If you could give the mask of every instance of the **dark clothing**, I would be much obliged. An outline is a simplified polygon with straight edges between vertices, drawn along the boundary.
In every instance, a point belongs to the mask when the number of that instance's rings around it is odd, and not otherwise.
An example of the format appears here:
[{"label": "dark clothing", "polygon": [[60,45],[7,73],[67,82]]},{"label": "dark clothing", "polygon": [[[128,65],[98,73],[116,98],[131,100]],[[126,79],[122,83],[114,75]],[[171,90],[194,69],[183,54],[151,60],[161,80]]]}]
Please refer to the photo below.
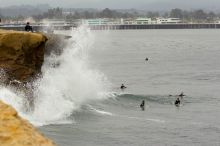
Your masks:
[{"label": "dark clothing", "polygon": [[145,102],[144,99],[140,105],[140,107],[143,111],[145,108]]},{"label": "dark clothing", "polygon": [[180,100],[178,98],[175,102],[175,105],[180,105]]},{"label": "dark clothing", "polygon": [[182,91],[182,93],[178,95],[181,97],[185,96],[183,93]]},{"label": "dark clothing", "polygon": [[123,89],[127,88],[122,84],[120,88]]},{"label": "dark clothing", "polygon": [[25,27],[25,31],[28,31],[29,33],[29,31],[33,32],[32,25],[31,27],[28,23]]}]

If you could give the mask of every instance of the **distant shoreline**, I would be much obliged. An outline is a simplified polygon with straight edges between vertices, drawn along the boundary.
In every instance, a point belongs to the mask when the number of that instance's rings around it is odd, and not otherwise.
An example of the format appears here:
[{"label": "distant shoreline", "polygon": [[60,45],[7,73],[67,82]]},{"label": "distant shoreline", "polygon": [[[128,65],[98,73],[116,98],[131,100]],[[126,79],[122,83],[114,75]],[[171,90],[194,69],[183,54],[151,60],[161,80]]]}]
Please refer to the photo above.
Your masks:
[{"label": "distant shoreline", "polygon": [[[87,26],[91,28],[91,30],[118,30],[137,29],[220,29],[220,23],[195,23],[191,24],[185,23],[182,23],[178,24],[155,24],[137,25],[93,25]],[[0,25],[0,29],[13,30],[20,30],[20,31],[24,30],[24,26],[22,25],[2,25],[1,27]],[[78,26],[72,25],[55,25],[57,26],[53,26],[54,30],[69,30],[69,29],[77,27]],[[45,30],[46,25],[33,25],[33,29],[36,31]]]}]

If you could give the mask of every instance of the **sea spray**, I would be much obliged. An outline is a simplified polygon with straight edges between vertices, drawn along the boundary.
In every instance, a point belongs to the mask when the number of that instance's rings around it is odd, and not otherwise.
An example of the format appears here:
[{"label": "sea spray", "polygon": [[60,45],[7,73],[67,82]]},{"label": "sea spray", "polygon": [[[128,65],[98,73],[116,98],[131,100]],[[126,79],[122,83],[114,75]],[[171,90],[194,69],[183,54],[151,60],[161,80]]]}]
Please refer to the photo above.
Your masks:
[{"label": "sea spray", "polygon": [[[21,109],[22,101],[22,97],[18,98],[16,97],[20,95],[13,96],[17,98],[15,98],[11,101],[7,100],[13,106],[24,116],[29,119],[32,123],[40,125],[55,123],[67,122],[68,117],[71,115],[74,110],[80,109],[81,105],[87,103],[92,100],[104,99],[109,86],[109,83],[104,75],[100,72],[96,70],[91,69],[88,58],[89,52],[93,41],[93,37],[91,32],[88,28],[84,27],[79,27],[79,28],[71,32],[72,37],[69,41],[67,47],[64,49],[62,54],[58,56],[53,54],[45,59],[44,64],[42,68],[42,76],[33,83],[34,105],[34,109],[32,113],[24,113]],[[2,97],[6,98],[10,98],[11,94],[9,97],[5,94],[0,97],[2,100]],[[11,91],[7,89],[4,89],[9,91],[10,93]]]}]

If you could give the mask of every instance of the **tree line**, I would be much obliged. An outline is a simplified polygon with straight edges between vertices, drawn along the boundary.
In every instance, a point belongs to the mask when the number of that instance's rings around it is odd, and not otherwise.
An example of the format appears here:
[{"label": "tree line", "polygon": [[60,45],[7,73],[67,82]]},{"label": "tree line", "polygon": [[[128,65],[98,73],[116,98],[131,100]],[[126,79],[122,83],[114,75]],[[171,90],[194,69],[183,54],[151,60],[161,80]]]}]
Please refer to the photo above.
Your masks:
[{"label": "tree line", "polygon": [[[108,8],[106,8],[100,11],[96,10],[92,11],[86,10],[79,10],[81,11],[75,10],[70,10],[64,9],[57,7],[59,8],[51,8],[47,11],[40,14],[32,15],[30,16],[32,17],[37,21],[39,21],[46,18],[51,19],[64,19],[66,20],[83,19],[106,18],[115,18],[113,19],[120,18],[129,18],[146,17],[154,19],[158,17],[162,17],[166,18],[170,17],[175,18],[179,18],[183,20],[183,22],[212,22],[219,19],[220,17],[220,13],[216,13],[211,11],[205,11],[201,9],[197,10],[188,11],[177,8],[171,10],[167,12],[163,12],[163,13],[156,11],[140,11],[136,10],[130,11],[112,10]],[[23,20],[28,16],[22,16],[22,15],[11,17],[5,17],[2,15],[0,10],[0,16],[1,18],[17,20]]]},{"label": "tree line", "polygon": [[106,8],[101,11],[86,11],[88,10],[82,11],[75,11],[67,13],[64,13],[63,9],[59,8],[52,8],[54,9],[50,9],[45,13],[41,15],[37,15],[33,16],[34,18],[38,20],[46,18],[54,19],[52,18],[58,19],[63,18],[67,20],[78,19],[82,19],[101,18],[129,18],[146,17],[154,19],[155,18],[159,17],[163,17],[167,18],[169,17],[182,19],[185,22],[212,22],[220,18],[220,13],[215,13],[211,11],[207,12],[201,9],[197,10],[189,11],[176,8],[164,13],[160,13],[156,11],[150,11],[142,13],[138,12],[139,11],[125,12],[121,12],[116,10],[112,10],[108,8]]}]

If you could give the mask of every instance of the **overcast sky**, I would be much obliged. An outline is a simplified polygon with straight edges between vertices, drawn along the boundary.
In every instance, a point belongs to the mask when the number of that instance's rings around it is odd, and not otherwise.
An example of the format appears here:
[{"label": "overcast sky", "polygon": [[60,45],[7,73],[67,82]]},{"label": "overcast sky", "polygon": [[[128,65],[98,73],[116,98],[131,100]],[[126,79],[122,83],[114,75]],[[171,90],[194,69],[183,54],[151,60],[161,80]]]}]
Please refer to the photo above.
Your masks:
[{"label": "overcast sky", "polygon": [[197,9],[199,8],[213,10],[220,10],[220,0],[0,0],[0,7],[4,7],[14,5],[29,5],[44,4],[48,4],[52,7],[56,7],[75,8],[108,8],[121,9],[119,8],[126,9],[132,8],[139,9],[150,9],[161,10],[173,8],[192,9]]}]

